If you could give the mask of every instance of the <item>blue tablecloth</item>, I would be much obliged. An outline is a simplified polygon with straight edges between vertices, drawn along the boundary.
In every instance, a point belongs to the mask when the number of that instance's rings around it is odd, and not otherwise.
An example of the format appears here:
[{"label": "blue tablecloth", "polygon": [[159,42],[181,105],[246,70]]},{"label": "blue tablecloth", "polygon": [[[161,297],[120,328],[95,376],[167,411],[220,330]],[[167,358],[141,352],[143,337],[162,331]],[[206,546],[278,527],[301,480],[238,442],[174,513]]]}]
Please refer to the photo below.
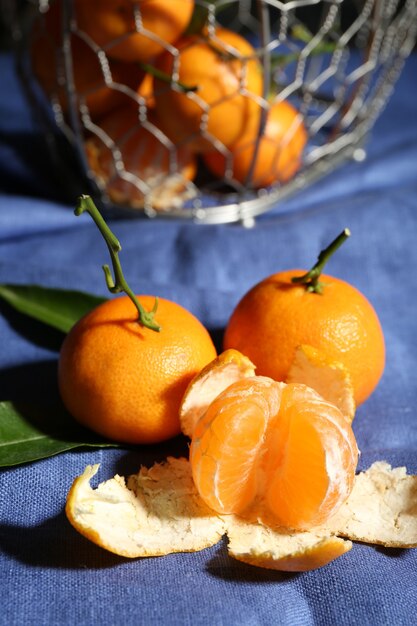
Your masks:
[{"label": "blue tablecloth", "polygon": [[[387,360],[385,374],[375,394],[358,410],[354,426],[361,452],[360,469],[381,458],[417,473],[416,301],[417,275],[417,57],[409,58],[389,105],[380,117],[367,144],[368,158],[361,164],[350,163],[258,219],[252,230],[238,225],[204,226],[182,221],[120,220],[111,225],[122,243],[124,274],[137,291],[172,298],[193,311],[210,330],[218,346],[230,312],[244,292],[261,278],[280,269],[311,266],[319,251],[342,229],[349,226],[353,235],[332,260],[326,271],[354,283],[371,300],[379,314],[386,338]],[[265,625],[409,625],[417,623],[417,550],[387,550],[356,543],[352,551],[323,569],[299,575],[269,572],[230,560],[224,544],[196,553],[129,561],[103,551],[75,533],[62,512],[69,486],[88,464],[101,462],[100,479],[136,471],[142,463],[185,452],[184,440],[176,440],[158,447],[77,451],[0,472],[0,566],[1,596],[0,624],[6,626],[68,624],[137,625],[164,624],[246,626]],[[99,265],[109,260],[102,240],[88,216],[74,218],[73,204],[62,196],[60,179],[55,178],[17,86],[8,54],[0,57],[0,283],[29,283],[84,290],[107,295]],[[56,394],[56,367],[60,338],[0,304],[0,399],[48,399]]]}]

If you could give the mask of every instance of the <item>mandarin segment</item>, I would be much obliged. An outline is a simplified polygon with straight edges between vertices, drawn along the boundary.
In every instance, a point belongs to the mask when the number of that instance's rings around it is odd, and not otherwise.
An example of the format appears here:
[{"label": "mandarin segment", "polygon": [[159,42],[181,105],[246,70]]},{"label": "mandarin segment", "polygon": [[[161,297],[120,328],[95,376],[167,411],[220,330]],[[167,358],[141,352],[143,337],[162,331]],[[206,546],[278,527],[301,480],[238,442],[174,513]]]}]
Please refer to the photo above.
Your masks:
[{"label": "mandarin segment", "polygon": [[351,491],[358,453],[355,439],[349,424],[337,408],[326,401],[310,388],[300,385],[280,383],[264,377],[253,377],[233,383],[213,401],[194,429],[190,451],[190,458],[195,484],[203,500],[220,513],[233,513],[264,520],[270,524],[298,529],[306,529],[324,522],[342,505]]},{"label": "mandarin segment", "polygon": [[[196,425],[193,434],[190,450],[190,457],[195,485],[200,495],[209,506],[220,513],[240,512],[253,501],[257,490],[256,464],[257,456],[266,430],[268,415],[268,400],[262,393],[258,393],[259,384],[255,385],[252,379],[246,379],[232,385],[216,398]],[[240,391],[250,395],[250,401],[241,400]]]},{"label": "mandarin segment", "polygon": [[[266,452],[268,474],[271,478],[266,490],[266,501],[275,518],[275,523],[288,527],[305,529],[320,525],[332,515],[346,500],[352,488],[358,453],[353,433],[338,409],[315,394],[306,391],[305,386],[288,384],[284,389],[279,416],[280,420],[286,423],[283,429],[286,435],[280,445],[284,452],[282,457],[278,457],[273,446],[269,446]],[[283,428],[280,422],[276,428]]]}]

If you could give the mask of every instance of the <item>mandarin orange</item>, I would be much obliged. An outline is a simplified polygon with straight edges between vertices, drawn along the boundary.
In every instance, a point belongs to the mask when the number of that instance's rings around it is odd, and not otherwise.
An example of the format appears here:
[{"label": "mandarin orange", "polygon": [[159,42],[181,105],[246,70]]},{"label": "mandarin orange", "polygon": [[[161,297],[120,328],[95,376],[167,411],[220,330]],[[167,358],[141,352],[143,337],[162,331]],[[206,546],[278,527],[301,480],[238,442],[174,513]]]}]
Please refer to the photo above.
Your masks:
[{"label": "mandarin orange", "polygon": [[[77,108],[84,105],[88,108],[89,114],[94,121],[122,104],[126,99],[126,95],[117,86],[121,84],[135,91],[141,83],[145,74],[141,68],[119,61],[108,59],[108,68],[104,68],[96,52],[79,36],[72,34],[70,38],[70,47],[68,56],[71,70],[68,72],[64,64],[64,57],[60,53],[63,44],[62,35],[62,15],[60,2],[54,2],[49,8],[48,12],[43,16],[44,24],[39,20],[35,22],[30,43],[31,64],[34,74],[48,97],[57,100],[65,114],[70,106],[71,81],[73,81],[73,103]],[[66,80],[62,81],[63,76]]]},{"label": "mandarin orange", "polygon": [[190,452],[190,459],[195,485],[202,499],[218,513],[237,514],[250,519],[259,519],[282,527],[305,530],[326,522],[346,500],[352,490],[358,454],[358,450],[351,426],[338,409],[305,385],[279,383],[267,377],[256,376],[233,383],[214,400],[194,428]]},{"label": "mandarin orange", "polygon": [[[139,324],[137,320],[137,310],[128,296],[113,298],[99,306],[82,318],[70,331],[63,342],[59,360],[58,377],[61,396],[68,411],[82,424],[107,438],[132,444],[156,443],[170,438],[180,433],[180,424],[178,415],[181,399],[190,380],[209,362],[216,356],[216,351],[208,332],[195,316],[178,304],[161,298],[157,309],[156,318],[162,329],[159,333]],[[154,305],[154,297],[139,295],[138,300],[147,311]]]},{"label": "mandarin orange", "polygon": [[90,37],[112,57],[120,60],[132,62],[146,62],[158,55],[176,41],[186,28],[191,18],[194,8],[194,0],[76,0],[75,11],[78,27]]},{"label": "mandarin orange", "polygon": [[211,172],[220,178],[226,177],[255,188],[266,187],[275,183],[284,183],[294,176],[300,167],[302,153],[307,140],[307,133],[301,116],[291,104],[285,101],[279,101],[271,105],[267,112],[265,126],[258,142],[259,124],[249,124],[245,131],[231,147],[229,157],[218,151],[209,152],[204,155],[204,161]]},{"label": "mandarin orange", "polygon": [[224,338],[224,347],[237,349],[247,356],[256,365],[258,374],[268,376],[280,381],[286,380],[298,346],[307,344],[319,350],[329,358],[339,362],[345,367],[351,378],[356,405],[363,403],[376,387],[383,373],[385,361],[385,346],[383,332],[375,310],[365,296],[349,283],[328,275],[322,275],[323,293],[310,292],[304,284],[293,284],[292,279],[306,274],[301,270],[288,270],[268,277],[253,287],[240,301],[233,312],[227,326]]},{"label": "mandarin orange", "polygon": [[176,44],[178,54],[173,54],[169,51],[162,54],[156,61],[156,68],[190,89],[187,93],[175,86],[171,87],[159,79],[155,79],[155,104],[162,128],[175,143],[186,143],[199,151],[213,150],[214,142],[218,141],[227,146],[233,144],[244,131],[248,123],[254,123],[259,116],[260,111],[257,99],[261,96],[263,82],[261,66],[250,43],[238,34],[224,28],[217,28],[215,37],[196,35],[182,37]]},{"label": "mandarin orange", "polygon": [[90,137],[85,144],[88,163],[98,181],[114,203],[142,209],[148,203],[155,210],[171,209],[195,194],[194,187],[190,184],[196,173],[196,157],[185,147],[175,148],[167,138],[162,135],[151,121],[151,116],[146,126],[139,121],[138,106],[133,102],[118,108],[99,120],[98,124],[102,132],[94,137]]}]

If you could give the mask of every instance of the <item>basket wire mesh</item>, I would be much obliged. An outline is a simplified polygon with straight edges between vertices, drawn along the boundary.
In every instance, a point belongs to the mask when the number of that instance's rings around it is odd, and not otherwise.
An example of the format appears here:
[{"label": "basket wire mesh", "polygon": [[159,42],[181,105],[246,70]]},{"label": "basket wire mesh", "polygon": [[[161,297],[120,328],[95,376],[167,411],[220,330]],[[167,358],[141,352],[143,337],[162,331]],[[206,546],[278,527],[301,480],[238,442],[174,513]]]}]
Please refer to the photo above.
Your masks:
[{"label": "basket wire mesh", "polygon": [[[188,90],[184,96],[201,106],[198,132],[211,150],[221,155],[225,164],[222,175],[208,173],[200,154],[193,175],[184,175],[181,150],[194,142],[194,137],[174,141],[154,118],[150,94],[142,94],[133,80],[137,66],[134,62],[120,78],[112,52],[135,32],[148,38],[148,43],[159,47],[158,57],[170,55],[172,70],[163,79],[160,99],[169,98],[172,90],[179,91],[182,53],[177,41],[169,42],[150,30],[144,19],[144,6],[149,0],[129,2],[134,28],[105,45],[99,43],[78,21],[77,0],[27,0],[19,5],[12,0],[3,0],[5,13],[13,30],[19,74],[33,110],[42,121],[51,149],[59,150],[56,161],[60,163],[72,194],[91,193],[102,207],[120,215],[137,214],[192,219],[201,223],[242,222],[251,226],[255,217],[333,170],[348,159],[364,160],[367,136],[392,92],[405,60],[415,45],[417,30],[417,2],[411,0],[181,0],[194,6],[193,21],[209,42],[240,63],[239,95],[257,104],[261,114],[245,180],[236,180],[233,168],[233,149],[211,134],[209,122],[214,107],[203,100],[197,88]],[[296,172],[292,176],[265,186],[254,184],[254,170],[271,102],[290,102],[306,130],[308,139]],[[134,110],[132,121],[116,139],[90,106],[100,89],[106,89],[105,95],[115,100],[114,109],[123,117],[122,101]],[[33,60],[33,43],[37,37],[49,37],[47,17],[54,5],[59,4],[59,38],[50,38],[42,67],[53,68],[53,82],[46,85]],[[91,146],[100,146],[111,154],[111,173],[101,174],[92,165]],[[240,34],[252,46],[250,58],[219,37],[224,28]],[[77,77],[78,66],[93,55],[98,79],[79,87]],[[260,93],[248,92],[246,76],[254,59],[262,67],[262,84]],[[135,158],[125,159],[124,147],[131,141],[138,162],[154,150],[146,175],[131,165]],[[140,66],[145,76],[150,70],[155,85],[155,63],[152,59]],[[64,137],[69,150],[57,149],[56,136]],[[281,152],[291,140],[291,135],[282,139]],[[231,96],[226,94],[214,106],[222,105]],[[76,46],[85,50],[77,56]],[[170,113],[175,123],[176,111]]]}]

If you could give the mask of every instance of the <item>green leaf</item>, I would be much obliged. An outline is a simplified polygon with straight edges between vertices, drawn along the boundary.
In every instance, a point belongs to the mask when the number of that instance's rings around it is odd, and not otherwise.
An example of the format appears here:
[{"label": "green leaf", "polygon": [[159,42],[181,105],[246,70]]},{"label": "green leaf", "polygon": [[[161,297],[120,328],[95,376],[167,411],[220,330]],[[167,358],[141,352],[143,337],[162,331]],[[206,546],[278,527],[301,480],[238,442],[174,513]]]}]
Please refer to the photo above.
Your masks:
[{"label": "green leaf", "polygon": [[0,467],[12,466],[45,458],[73,449],[86,446],[91,447],[120,447],[116,443],[104,440],[78,425],[61,405],[45,407],[33,406],[10,402],[0,402]]},{"label": "green leaf", "polygon": [[25,314],[58,330],[67,333],[75,323],[85,314],[106,300],[106,298],[98,297],[84,292],[50,288],[34,285],[20,285],[6,284],[0,286],[0,297],[21,313]]}]

